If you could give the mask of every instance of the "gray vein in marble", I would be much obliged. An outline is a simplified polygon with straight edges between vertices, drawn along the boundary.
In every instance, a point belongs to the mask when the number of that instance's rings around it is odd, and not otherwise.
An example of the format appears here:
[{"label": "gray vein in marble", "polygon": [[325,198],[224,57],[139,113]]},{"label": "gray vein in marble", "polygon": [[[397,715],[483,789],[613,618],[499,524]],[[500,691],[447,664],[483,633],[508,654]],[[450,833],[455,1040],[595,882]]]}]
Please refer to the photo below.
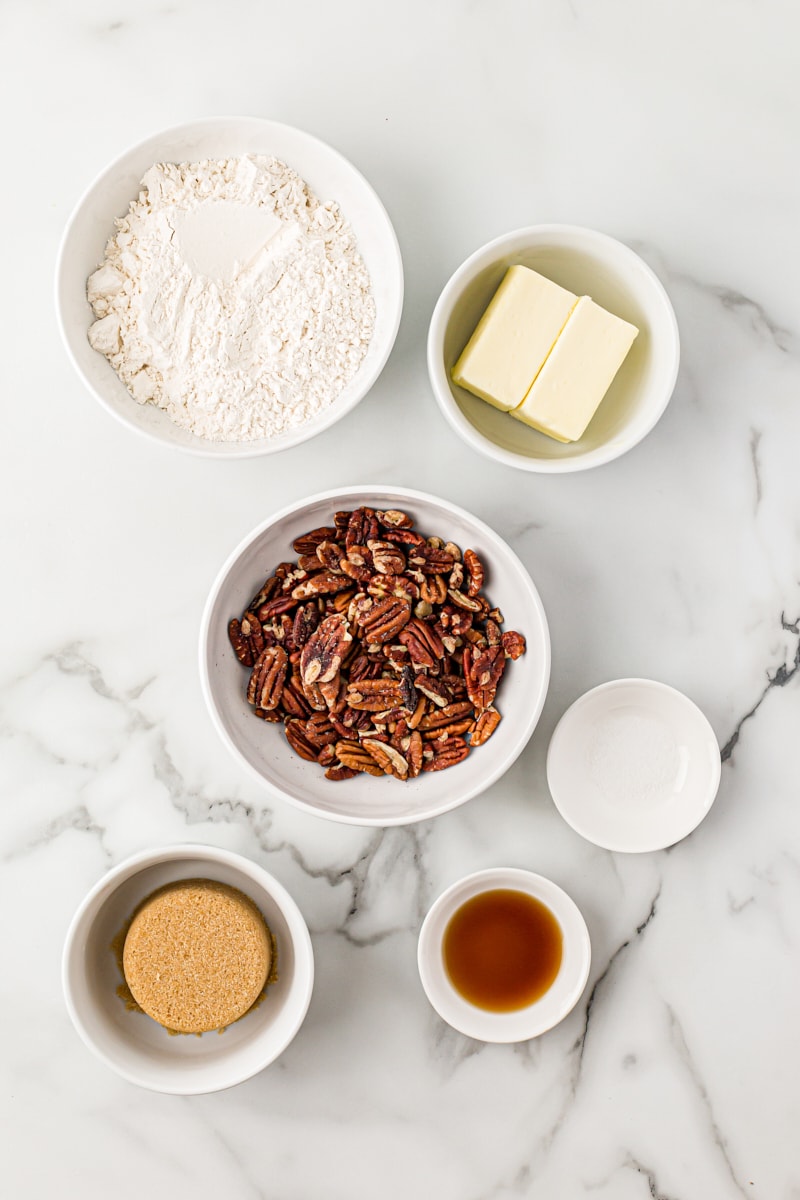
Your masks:
[{"label": "gray vein in marble", "polygon": [[701,290],[717,299],[725,310],[737,316],[743,315],[752,331],[760,336],[767,335],[778,349],[785,353],[793,353],[796,349],[796,337],[793,332],[777,323],[760,303],[735,289],[701,283],[690,276],[683,276],[686,280]]},{"label": "gray vein in marble", "polygon": [[485,1044],[461,1034],[440,1018],[432,1014],[431,1019],[434,1024],[434,1031],[431,1043],[431,1058],[437,1063],[441,1079],[448,1082],[456,1073],[463,1063],[479,1055],[485,1048]]},{"label": "gray vein in marble", "polygon": [[647,915],[636,927],[635,931],[614,951],[603,970],[594,983],[586,1005],[583,1029],[572,1048],[573,1052],[577,1051],[577,1066],[573,1088],[573,1095],[577,1088],[580,1077],[593,1008],[599,992],[615,964],[623,953],[637,942],[656,915],[658,902],[661,895],[662,886],[660,882]]},{"label": "gray vein in marble", "polygon": [[9,863],[43,846],[50,844],[66,832],[72,830],[96,836],[107,863],[110,867],[114,859],[104,841],[106,831],[104,827],[95,822],[85,805],[78,805],[51,821],[39,835],[31,839],[24,845],[4,855],[1,861]]},{"label": "gray vein in marble", "polygon": [[[60,673],[81,680],[102,698],[123,708],[127,731],[153,735],[150,753],[154,777],[163,786],[170,803],[189,825],[210,821],[216,823],[235,822],[245,827],[262,851],[272,854],[286,853],[309,879],[324,880],[332,889],[344,883],[352,888],[352,901],[343,927],[335,931],[355,946],[371,946],[398,932],[416,928],[425,912],[424,875],[417,869],[415,910],[406,926],[382,929],[362,938],[348,929],[348,923],[357,915],[359,898],[366,884],[375,859],[390,838],[390,860],[395,863],[403,857],[409,841],[411,845],[410,857],[418,868],[421,861],[424,836],[420,828],[413,826],[374,830],[367,847],[354,862],[343,868],[312,867],[294,843],[270,838],[273,818],[270,806],[259,807],[227,797],[213,797],[187,784],[170,755],[164,732],[138,709],[135,703],[153,680],[148,679],[122,692],[111,687],[98,666],[90,661],[81,644],[73,643],[44,657],[37,666],[52,662]],[[27,845],[11,851],[6,861],[53,840],[70,828],[97,836],[109,867],[114,859],[104,843],[105,829],[94,821],[88,808],[81,804],[53,821]],[[36,741],[37,747],[60,766],[67,761]]]},{"label": "gray vein in marble", "polygon": [[593,1011],[600,990],[623,953],[637,943],[656,915],[662,888],[660,881],[646,916],[639,922],[634,931],[611,955],[604,969],[595,981],[586,1004],[582,1031],[572,1046],[569,1052],[573,1060],[571,1076],[567,1086],[567,1095],[559,1113],[550,1127],[539,1139],[539,1145],[542,1153],[546,1155],[551,1149],[563,1125],[572,1104],[576,1098],[582,1075],[584,1055]]},{"label": "gray vein in marble", "polygon": [[767,340],[783,353],[793,354],[798,352],[798,337],[796,332],[778,323],[761,303],[734,288],[709,283],[689,273],[670,269],[657,247],[650,243],[638,241],[629,243],[639,254],[650,262],[654,260],[658,265],[659,273],[667,275],[673,281],[684,284],[716,301],[725,311],[737,318],[743,318],[750,329],[759,339]]},{"label": "gray vein in marble", "polygon": [[[245,1156],[240,1155],[227,1139],[221,1132],[217,1124],[204,1119],[201,1114],[201,1120],[209,1139],[214,1141],[222,1150],[236,1172],[239,1181],[235,1189],[236,1200],[245,1200],[245,1196],[251,1196],[256,1200],[271,1200],[267,1192],[263,1190],[245,1167]],[[231,1187],[229,1183],[225,1189],[230,1195]],[[195,1107],[193,1111],[195,1116],[199,1110]]]},{"label": "gray vein in marble", "polygon": [[658,1186],[656,1174],[651,1168],[646,1166],[635,1158],[633,1155],[629,1154],[626,1159],[623,1165],[628,1168],[635,1170],[644,1177],[648,1187],[648,1194],[651,1200],[679,1200],[674,1194],[669,1194],[662,1192]]},{"label": "gray vein in marble", "polygon": [[674,1009],[667,1003],[666,1008],[669,1021],[671,1040],[686,1068],[692,1083],[706,1113],[711,1136],[722,1157],[732,1182],[742,1196],[752,1196],[753,1192],[748,1192],[737,1176],[730,1158],[727,1140],[724,1136],[715,1118],[709,1093],[700,1075],[690,1051],[681,1025]]},{"label": "gray vein in marble", "polygon": [[781,617],[781,626],[783,630],[798,636],[798,641],[791,666],[786,661],[780,665],[771,677],[767,672],[767,682],[760,696],[752,708],[741,717],[721,751],[721,758],[723,763],[732,759],[733,753],[740,739],[742,728],[747,721],[754,717],[768,695],[775,688],[782,688],[791,681],[800,669],[800,618],[792,622],[788,622],[782,612]]},{"label": "gray vein in marble", "polygon": [[[207,797],[202,791],[188,787],[170,756],[164,736],[160,734],[153,764],[155,776],[163,785],[174,808],[191,824],[207,821],[222,823],[234,820],[246,826],[262,851],[272,854],[287,853],[308,878],[324,881],[333,888],[344,882],[352,888],[352,897],[345,923],[335,932],[356,947],[375,945],[396,933],[412,927],[411,922],[407,926],[384,928],[373,934],[362,937],[353,934],[347,925],[358,913],[358,901],[374,861],[387,838],[413,842],[415,862],[420,858],[418,834],[414,827],[378,829],[371,835],[368,847],[346,868],[313,867],[307,861],[297,845],[288,841],[271,840],[268,835],[272,825],[272,809],[256,810],[253,806],[242,801]],[[417,917],[422,910],[421,882],[417,888],[418,896]],[[399,846],[393,855],[395,861],[401,856],[402,850]]]},{"label": "gray vein in marble", "polygon": [[762,431],[752,428],[750,432],[750,450],[755,482],[755,509],[758,510],[761,502],[763,493],[760,467],[759,452],[759,448],[762,436]]}]

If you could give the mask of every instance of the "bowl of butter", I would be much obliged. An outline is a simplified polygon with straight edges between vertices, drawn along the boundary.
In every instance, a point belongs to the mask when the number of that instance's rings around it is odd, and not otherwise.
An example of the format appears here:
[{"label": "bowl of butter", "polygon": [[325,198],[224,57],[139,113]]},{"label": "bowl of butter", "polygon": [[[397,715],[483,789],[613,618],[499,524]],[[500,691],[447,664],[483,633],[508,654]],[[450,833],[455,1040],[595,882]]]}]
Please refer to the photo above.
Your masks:
[{"label": "bowl of butter", "polygon": [[547,473],[582,470],[612,461],[639,443],[658,422],[674,390],[679,364],[679,335],[674,311],[665,290],[651,268],[628,246],[600,232],[574,226],[550,224],[519,229],[482,246],[456,270],[441,293],[431,320],[428,341],[428,369],[435,397],[447,421],[471,447],[496,460],[519,469]]}]

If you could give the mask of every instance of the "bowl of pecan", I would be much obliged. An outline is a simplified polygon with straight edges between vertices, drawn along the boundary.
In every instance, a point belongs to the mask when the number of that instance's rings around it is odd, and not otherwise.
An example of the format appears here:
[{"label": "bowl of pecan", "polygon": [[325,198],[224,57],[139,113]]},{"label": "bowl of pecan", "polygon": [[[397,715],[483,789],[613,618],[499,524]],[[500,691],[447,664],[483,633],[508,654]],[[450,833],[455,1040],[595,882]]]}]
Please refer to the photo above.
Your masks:
[{"label": "bowl of pecan", "polygon": [[201,682],[212,720],[231,753],[272,792],[316,815],[352,824],[385,826],[411,823],[447,812],[492,786],[516,759],[530,739],[543,707],[551,670],[549,632],[541,599],[523,564],[500,537],[474,516],[442,499],[409,489],[362,486],[322,493],[284,509],[253,529],[222,567],[205,606],[200,639]]}]

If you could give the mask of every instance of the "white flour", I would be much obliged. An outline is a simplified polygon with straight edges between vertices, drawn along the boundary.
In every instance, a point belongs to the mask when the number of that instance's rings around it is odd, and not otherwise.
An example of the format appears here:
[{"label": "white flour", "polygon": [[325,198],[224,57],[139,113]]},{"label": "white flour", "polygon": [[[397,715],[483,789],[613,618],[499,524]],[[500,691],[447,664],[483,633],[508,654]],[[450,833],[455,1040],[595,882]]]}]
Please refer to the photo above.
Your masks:
[{"label": "white flour", "polygon": [[357,250],[354,235],[334,202],[320,202],[292,169],[274,158],[249,157],[191,164],[156,164],[143,176],[142,190],[107,245],[103,265],[88,279],[87,294],[97,319],[88,332],[90,344],[107,357],[137,402],[157,404],[178,425],[207,440],[245,441],[271,437],[302,425],[332,403],[357,372],[372,336],[375,311],[368,272]]}]

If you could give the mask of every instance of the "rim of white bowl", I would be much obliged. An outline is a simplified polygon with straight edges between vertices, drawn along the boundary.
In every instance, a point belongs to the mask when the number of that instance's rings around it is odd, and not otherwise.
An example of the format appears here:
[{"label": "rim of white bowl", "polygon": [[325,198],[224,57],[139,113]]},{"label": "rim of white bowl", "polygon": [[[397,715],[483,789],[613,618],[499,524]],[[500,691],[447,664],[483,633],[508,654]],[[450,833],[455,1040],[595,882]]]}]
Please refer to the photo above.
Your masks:
[{"label": "rim of white bowl", "polygon": [[[507,772],[528,744],[543,710],[549,686],[551,667],[551,642],[545,609],[537,588],[521,559],[498,533],[484,522],[460,506],[433,494],[401,486],[353,484],[326,490],[303,498],[285,506],[264,520],[242,539],[228,556],[214,579],[202,615],[199,640],[199,664],[201,688],[211,720],[223,743],[236,760],[270,793],[319,818],[356,826],[385,828],[410,824],[431,819],[453,810],[485,791]],[[541,691],[536,704],[530,711],[523,733],[511,755],[502,760],[484,783],[466,790],[422,815],[373,818],[352,816],[324,811],[270,782],[248,761],[225,728],[213,698],[206,653],[212,611],[219,593],[233,565],[246,548],[269,527],[301,508],[348,494],[366,497],[380,495],[383,491],[413,502],[431,502],[446,507],[473,525],[483,534],[502,542],[528,586],[531,598],[542,625],[545,643]]]},{"label": "rim of white bowl", "polygon": [[592,844],[615,853],[637,854],[657,852],[677,844],[692,833],[703,821],[714,804],[721,780],[721,757],[719,752],[711,758],[712,766],[706,802],[698,806],[696,818],[668,841],[658,838],[651,842],[635,844],[624,844],[611,837],[599,839],[595,831],[589,832],[585,824],[551,782],[551,764],[556,755],[564,752],[562,746],[569,723],[576,710],[586,705],[598,694],[614,691],[626,686],[635,686],[643,689],[667,694],[676,699],[703,732],[709,743],[719,751],[719,744],[708,717],[691,698],[677,688],[658,680],[639,677],[626,677],[607,681],[584,692],[571,703],[561,716],[552,733],[546,756],[546,776],[551,797],[560,816],[575,832]]},{"label": "rim of white bowl", "polygon": [[[588,227],[559,223],[545,223],[520,228],[501,235],[479,247],[451,275],[439,296],[430,321],[427,343],[427,360],[429,379],[438,405],[449,425],[464,441],[479,453],[511,467],[537,473],[553,474],[570,473],[604,465],[622,456],[644,440],[661,418],[674,392],[680,363],[680,337],[676,315],[664,285],[649,265],[630,247],[612,236]],[[523,236],[566,234],[613,247],[620,257],[628,259],[645,277],[662,304],[673,344],[673,362],[665,379],[663,399],[649,422],[635,438],[600,447],[578,458],[535,459],[504,449],[482,435],[464,415],[452,396],[444,368],[442,351],[445,329],[453,301],[464,279],[478,260],[501,250],[508,243]]]},{"label": "rim of white bowl", "polygon": [[[418,938],[417,963],[421,983],[430,1004],[441,1018],[460,1033],[484,1042],[506,1044],[529,1040],[542,1035],[560,1024],[576,1006],[585,989],[591,966],[591,940],[583,913],[570,895],[551,879],[523,868],[494,867],[475,872],[457,880],[438,896],[426,914]],[[447,976],[442,950],[444,934],[450,917],[468,900],[486,891],[506,888],[523,892],[541,901],[557,919],[565,946],[568,938],[576,961],[572,963],[573,978],[559,982],[560,973],[540,999],[527,1007],[507,1012],[490,1012],[473,1005],[459,994]],[[563,994],[555,1011],[543,1019],[542,1005],[558,988]]]},{"label": "rim of white bowl", "polygon": [[[232,851],[200,843],[179,843],[137,852],[111,868],[93,885],[78,906],[70,922],[65,939],[61,962],[62,993],[69,1016],[77,1033],[87,1048],[101,1061],[121,1078],[144,1089],[172,1095],[199,1095],[226,1090],[248,1080],[274,1062],[289,1046],[304,1022],[313,993],[315,970],[313,947],[307,924],[294,898],[278,880],[253,860]],[[303,1000],[295,1012],[295,1018],[278,1050],[263,1061],[257,1061],[215,1086],[191,1084],[167,1087],[156,1084],[144,1074],[124,1068],[102,1049],[93,1038],[90,1029],[74,999],[71,977],[78,951],[77,938],[88,909],[103,892],[112,893],[120,883],[136,874],[138,869],[184,858],[202,858],[228,866],[257,883],[274,898],[289,927],[298,970],[306,975]]]},{"label": "rim of white bowl", "polygon": [[[54,289],[56,317],[62,343],[74,369],[86,388],[108,413],[127,429],[164,448],[201,457],[226,461],[267,456],[290,449],[324,432],[353,410],[366,396],[378,380],[394,347],[402,315],[404,299],[404,274],[402,256],[395,229],[383,201],[362,172],[342,153],[330,144],[298,127],[260,117],[224,115],[197,119],[154,130],[151,134],[131,144],[98,172],[81,194],[72,211],[63,232],[57,253]],[[62,313],[61,299],[63,262],[70,235],[85,204],[100,182],[119,167],[123,160],[158,137],[165,137],[217,124],[254,124],[268,130],[286,131],[320,147],[335,157],[359,179],[371,195],[384,221],[398,276],[398,286],[395,309],[391,319],[391,333],[383,353],[375,360],[366,384],[355,398],[341,411],[321,416],[310,430],[306,427],[286,436],[279,446],[233,442],[213,443],[197,438],[189,445],[171,443],[131,420],[109,403],[87,377],[72,351]],[[214,445],[224,445],[226,449],[224,456],[214,449]]]}]

